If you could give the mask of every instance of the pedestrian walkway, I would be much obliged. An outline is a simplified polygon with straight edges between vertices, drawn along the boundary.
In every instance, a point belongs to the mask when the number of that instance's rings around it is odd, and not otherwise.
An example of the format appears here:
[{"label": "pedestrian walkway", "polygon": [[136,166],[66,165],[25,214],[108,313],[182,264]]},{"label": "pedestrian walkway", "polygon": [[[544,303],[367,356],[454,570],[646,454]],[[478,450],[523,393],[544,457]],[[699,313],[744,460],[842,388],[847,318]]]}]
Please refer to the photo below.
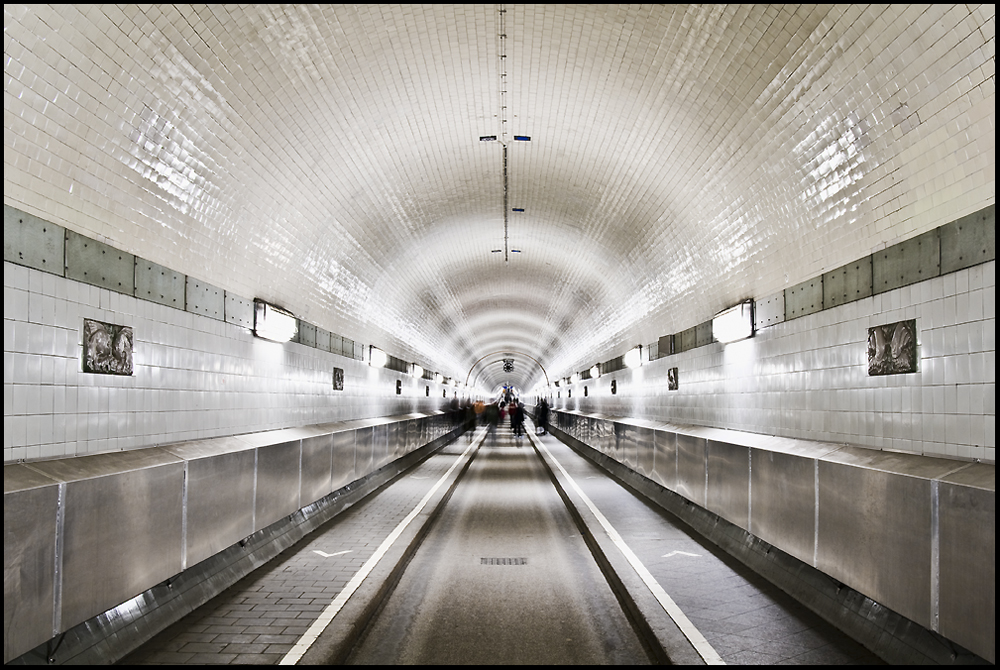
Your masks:
[{"label": "pedestrian walkway", "polygon": [[[551,435],[532,436],[543,456],[556,460],[618,533],[626,545],[726,664],[882,664],[881,660],[766,580],[697,535],[672,515],[635,495],[588,460]],[[602,528],[590,527],[593,533],[603,533]],[[582,501],[578,496],[573,503],[581,506]],[[587,526],[599,525],[591,519]]]},{"label": "pedestrian walkway", "polygon": [[[471,445],[465,438],[459,438],[380,491],[326,523],[309,536],[158,635],[122,660],[122,664],[278,664],[401,522]],[[399,560],[399,553],[412,539],[446,491],[440,489],[425,511],[399,539],[396,552],[385,557],[386,564]],[[384,579],[384,572],[371,575],[371,580]],[[456,468],[448,480],[453,482],[460,468]],[[473,448],[484,434],[478,431]]]}]

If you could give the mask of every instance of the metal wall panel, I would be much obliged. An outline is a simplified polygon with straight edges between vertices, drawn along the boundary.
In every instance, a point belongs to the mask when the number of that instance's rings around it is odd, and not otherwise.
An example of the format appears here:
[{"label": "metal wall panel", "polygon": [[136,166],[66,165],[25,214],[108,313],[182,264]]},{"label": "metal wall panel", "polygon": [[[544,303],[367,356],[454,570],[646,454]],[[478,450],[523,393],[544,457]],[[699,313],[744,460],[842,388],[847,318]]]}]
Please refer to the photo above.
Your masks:
[{"label": "metal wall panel", "polygon": [[823,279],[821,275],[789,288],[784,291],[785,316],[786,320],[800,317],[817,312],[823,309]]},{"label": "metal wall panel", "polygon": [[253,330],[255,314],[254,309],[254,304],[252,299],[246,299],[226,291],[224,297],[225,321],[234,325]]},{"label": "metal wall panel", "polygon": [[816,568],[924,626],[930,628],[931,514],[930,482],[923,479],[821,459],[819,463],[819,502]]},{"label": "metal wall panel", "polygon": [[712,321],[711,320],[698,324],[695,329],[696,333],[695,338],[695,343],[696,347],[706,346],[715,341],[713,331]]},{"label": "metal wall panel", "polygon": [[671,491],[677,490],[677,435],[672,431],[658,429],[653,431],[653,447],[654,451],[653,462],[653,469],[650,478],[657,483]]},{"label": "metal wall panel", "polygon": [[300,320],[298,322],[298,342],[306,346],[312,347],[316,348],[316,326],[310,323]]},{"label": "metal wall panel", "polygon": [[707,461],[708,473],[706,485],[706,507],[713,512],[744,530],[749,530],[750,450],[742,445],[735,445],[715,440],[707,440]]},{"label": "metal wall panel", "polygon": [[676,441],[677,457],[677,475],[675,492],[684,497],[702,506],[706,506],[706,439],[678,432]]},{"label": "metal wall panel", "polygon": [[292,513],[299,509],[301,441],[297,439],[292,441],[257,448],[257,476],[255,506],[255,530],[259,530]]},{"label": "metal wall panel", "polygon": [[654,457],[654,446],[653,429],[644,427],[636,427],[635,441],[636,447],[636,460],[634,468],[640,474],[649,478],[653,471]]},{"label": "metal wall panel", "polygon": [[135,258],[135,297],[183,310],[185,303],[185,275],[147,260]]},{"label": "metal wall panel", "polygon": [[[125,601],[182,570],[182,498],[184,471],[183,462],[170,463],[66,482],[63,544],[61,629],[65,630]],[[108,454],[110,466],[115,467],[110,461],[120,454]]]},{"label": "metal wall panel", "polygon": [[220,320],[225,320],[225,294],[223,290],[207,283],[188,276],[186,282],[186,296],[185,307],[186,311]]},{"label": "metal wall panel", "polygon": [[940,272],[940,247],[938,230],[936,229],[900,243],[881,251],[872,254],[873,270],[873,291],[877,294],[938,276]]},{"label": "metal wall panel", "polygon": [[331,333],[324,329],[317,327],[316,330],[316,343],[315,345],[318,349],[329,352],[331,351]]},{"label": "metal wall panel", "polygon": [[966,216],[940,228],[941,274],[952,272],[995,259],[995,204]]},{"label": "metal wall panel", "polygon": [[359,477],[356,470],[356,431],[352,429],[333,433],[332,437],[333,445],[333,452],[331,478],[331,490],[335,491],[345,486]]},{"label": "metal wall panel", "polygon": [[332,491],[331,484],[332,459],[333,451],[333,438],[330,433],[302,439],[301,445],[302,453],[301,481],[300,486],[300,506],[306,506],[320,499]]},{"label": "metal wall panel", "polygon": [[186,533],[185,567],[190,567],[253,533],[255,457],[254,450],[232,438],[222,438],[167,446],[162,449],[186,461],[186,505],[185,509]]},{"label": "metal wall panel", "polygon": [[135,295],[135,261],[133,255],[71,231],[67,230],[65,241],[65,277],[129,295]]},{"label": "metal wall panel", "polygon": [[785,321],[785,312],[784,291],[760,299],[755,302],[754,316],[755,318],[755,327],[758,329],[774,325]]},{"label": "metal wall panel", "polygon": [[815,479],[816,459],[759,449],[752,449],[751,454],[751,532],[811,566],[814,560],[815,522]]},{"label": "metal wall panel", "polygon": [[65,245],[65,229],[61,227],[4,204],[4,260],[62,276],[65,271],[64,261]]},{"label": "metal wall panel", "polygon": [[872,257],[868,256],[853,263],[848,264],[822,275],[823,294],[823,304],[826,309],[842,304],[868,297],[872,295]]},{"label": "metal wall panel", "polygon": [[986,659],[995,663],[995,565],[996,561],[995,544],[995,465],[973,464],[958,472],[947,476],[938,484],[939,518],[939,552],[940,633],[970,649],[994,649],[994,655]]},{"label": "metal wall panel", "polygon": [[4,663],[51,638],[56,633],[54,613],[56,534],[59,486],[57,482],[23,465],[4,465]]}]

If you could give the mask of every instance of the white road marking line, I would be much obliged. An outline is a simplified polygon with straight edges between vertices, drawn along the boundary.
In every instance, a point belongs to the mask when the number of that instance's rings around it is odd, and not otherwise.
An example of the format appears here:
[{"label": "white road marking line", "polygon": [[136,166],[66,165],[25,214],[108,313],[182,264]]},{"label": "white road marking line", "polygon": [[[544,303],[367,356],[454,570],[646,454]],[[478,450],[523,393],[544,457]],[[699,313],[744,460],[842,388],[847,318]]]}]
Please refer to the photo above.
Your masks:
[{"label": "white road marking line", "polygon": [[280,661],[280,665],[295,665],[330,624],[349,599],[359,587],[407,526],[421,511],[458,465],[480,440],[474,440],[416,506],[397,526],[381,544],[332,602],[323,611],[320,615]]},{"label": "white road marking line", "polygon": [[664,558],[668,558],[677,555],[687,556],[692,557],[700,557],[700,555],[695,554],[677,550],[676,550],[662,556]]},{"label": "white road marking line", "polygon": [[346,550],[338,552],[332,553],[327,553],[320,550],[313,550],[313,552],[325,558],[333,557],[345,554],[350,552],[352,550]]},{"label": "white road marking line", "polygon": [[667,613],[695,648],[707,665],[726,665],[724,661],[665,591],[605,517],[540,440],[535,440],[536,445],[546,453],[598,520],[612,541],[618,548],[636,571]]}]

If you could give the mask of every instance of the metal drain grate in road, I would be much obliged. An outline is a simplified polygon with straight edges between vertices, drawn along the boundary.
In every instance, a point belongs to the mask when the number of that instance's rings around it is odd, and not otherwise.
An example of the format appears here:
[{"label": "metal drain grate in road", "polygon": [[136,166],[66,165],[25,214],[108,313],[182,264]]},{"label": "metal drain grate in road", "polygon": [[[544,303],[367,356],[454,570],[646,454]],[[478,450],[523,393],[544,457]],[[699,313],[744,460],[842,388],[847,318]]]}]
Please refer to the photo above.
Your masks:
[{"label": "metal drain grate in road", "polygon": [[501,557],[481,557],[481,565],[524,565],[527,563],[527,559],[522,557],[515,558]]}]

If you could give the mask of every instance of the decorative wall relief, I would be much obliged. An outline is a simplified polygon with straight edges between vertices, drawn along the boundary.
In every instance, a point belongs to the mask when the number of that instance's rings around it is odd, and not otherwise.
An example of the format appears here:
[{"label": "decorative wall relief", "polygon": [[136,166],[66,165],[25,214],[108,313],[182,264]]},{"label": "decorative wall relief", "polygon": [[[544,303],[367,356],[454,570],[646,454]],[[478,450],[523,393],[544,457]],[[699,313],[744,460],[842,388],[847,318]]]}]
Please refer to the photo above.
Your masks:
[{"label": "decorative wall relief", "polygon": [[916,331],[916,319],[869,328],[868,341],[868,370],[869,376],[909,373],[917,372]]},{"label": "decorative wall relief", "polygon": [[83,342],[83,371],[89,373],[124,375],[129,376],[133,374],[133,331],[131,327],[115,325],[92,320],[84,319]]},{"label": "decorative wall relief", "polygon": [[344,373],[343,369],[337,368],[333,368],[333,390],[340,391],[344,390]]},{"label": "decorative wall relief", "polygon": [[678,369],[679,368],[676,367],[668,369],[668,390],[672,391],[676,391],[679,387],[678,376]]}]

